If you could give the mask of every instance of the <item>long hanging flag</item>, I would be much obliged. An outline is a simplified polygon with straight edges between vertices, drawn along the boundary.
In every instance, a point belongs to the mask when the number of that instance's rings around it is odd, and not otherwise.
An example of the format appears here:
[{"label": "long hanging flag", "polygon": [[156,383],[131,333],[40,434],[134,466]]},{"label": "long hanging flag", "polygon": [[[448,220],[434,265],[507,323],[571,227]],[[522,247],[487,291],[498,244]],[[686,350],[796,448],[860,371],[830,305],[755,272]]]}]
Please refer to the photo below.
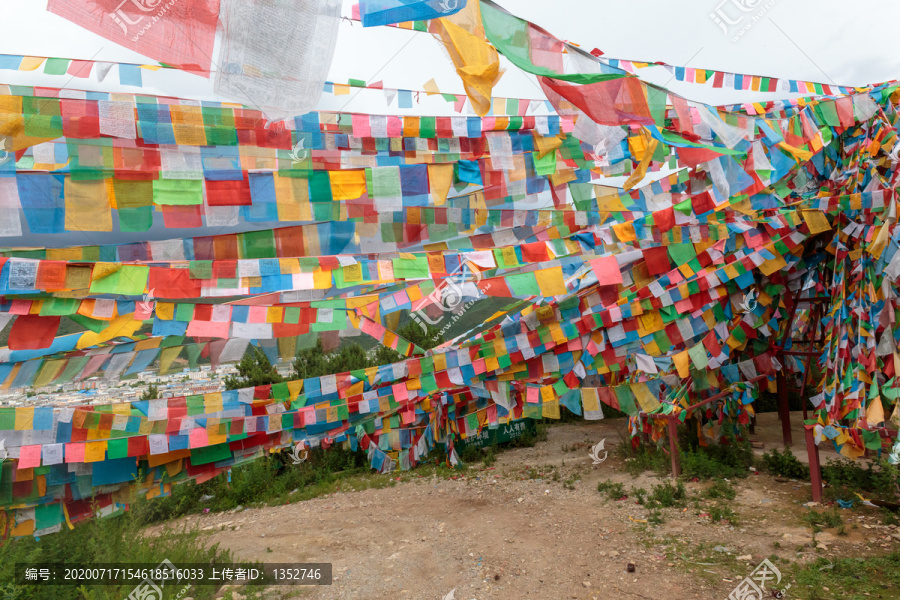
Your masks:
[{"label": "long hanging flag", "polygon": [[49,11],[94,33],[123,46],[164,63],[208,77],[209,75],[219,11],[219,0],[94,0],[87,2],[76,0],[50,0],[48,4]]},{"label": "long hanging flag", "polygon": [[379,26],[411,21],[417,21],[447,17],[456,13],[465,8],[468,0],[360,0],[360,14],[364,27]]},{"label": "long hanging flag", "polygon": [[272,121],[306,113],[314,109],[322,93],[335,51],[342,0],[288,0],[275,3],[265,0],[225,0],[223,13],[225,33],[219,56],[215,87],[217,93],[260,110]]}]

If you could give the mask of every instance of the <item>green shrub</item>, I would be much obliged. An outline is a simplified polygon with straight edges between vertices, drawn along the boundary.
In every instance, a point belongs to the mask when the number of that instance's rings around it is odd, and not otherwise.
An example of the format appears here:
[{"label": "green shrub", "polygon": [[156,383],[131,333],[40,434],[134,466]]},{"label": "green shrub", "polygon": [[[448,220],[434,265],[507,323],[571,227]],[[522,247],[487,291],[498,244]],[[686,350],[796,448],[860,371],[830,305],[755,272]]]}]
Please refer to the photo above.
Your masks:
[{"label": "green shrub", "polygon": [[746,477],[749,472],[749,467],[753,465],[752,452],[749,443],[737,443],[733,444],[719,444],[682,450],[681,455],[682,474],[689,478],[695,477],[701,480],[725,477],[726,478]]},{"label": "green shrub", "polygon": [[789,449],[784,449],[780,454],[777,448],[764,454],[762,458],[764,468],[770,473],[774,475],[803,480],[809,479],[809,467],[800,462]]},{"label": "green shrub", "polygon": [[665,482],[661,484],[652,486],[649,493],[641,488],[637,488],[633,489],[632,493],[636,498],[638,503],[646,506],[649,508],[667,508],[677,506],[683,506],[687,496],[686,490],[683,482],[680,481],[674,484],[670,482]]},{"label": "green shrub", "polygon": [[615,483],[608,481],[599,481],[597,488],[598,492],[603,493],[611,500],[618,500],[626,496],[624,484],[620,483]]},{"label": "green shrub", "polygon": [[848,499],[855,498],[855,492],[861,491],[878,499],[887,500],[896,500],[898,489],[898,468],[882,459],[872,461],[852,460],[842,458],[828,462],[822,469],[822,478],[830,486],[829,495],[836,498]]}]

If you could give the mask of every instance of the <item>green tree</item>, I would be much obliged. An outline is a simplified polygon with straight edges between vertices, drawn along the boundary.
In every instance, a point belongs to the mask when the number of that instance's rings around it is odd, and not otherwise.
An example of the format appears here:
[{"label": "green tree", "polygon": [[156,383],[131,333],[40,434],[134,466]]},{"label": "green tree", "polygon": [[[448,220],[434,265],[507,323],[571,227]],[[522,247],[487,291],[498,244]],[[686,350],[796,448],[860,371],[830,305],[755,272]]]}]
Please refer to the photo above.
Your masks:
[{"label": "green tree", "polygon": [[151,384],[148,389],[143,392],[140,399],[144,401],[152,399],[159,399],[158,386]]},{"label": "green tree", "polygon": [[239,375],[229,375],[225,380],[225,386],[227,390],[279,383],[284,380],[263,352],[258,348],[254,347],[253,352],[246,354],[236,366]]},{"label": "green tree", "polygon": [[[440,329],[426,323],[427,330],[423,330],[417,323],[410,321],[397,330],[398,335],[425,350],[429,350],[441,344],[445,341]],[[404,356],[392,349],[385,346],[379,346],[374,355],[373,365],[378,366],[398,362],[404,359]]]},{"label": "green tree", "polygon": [[317,377],[326,374],[328,360],[322,345],[321,339],[317,339],[316,346],[299,351],[296,356],[293,364],[294,376],[297,379],[303,379]]},{"label": "green tree", "polygon": [[353,342],[353,343],[343,346],[336,352],[328,356],[327,374],[346,372],[368,368],[372,365],[372,361],[360,344]]}]

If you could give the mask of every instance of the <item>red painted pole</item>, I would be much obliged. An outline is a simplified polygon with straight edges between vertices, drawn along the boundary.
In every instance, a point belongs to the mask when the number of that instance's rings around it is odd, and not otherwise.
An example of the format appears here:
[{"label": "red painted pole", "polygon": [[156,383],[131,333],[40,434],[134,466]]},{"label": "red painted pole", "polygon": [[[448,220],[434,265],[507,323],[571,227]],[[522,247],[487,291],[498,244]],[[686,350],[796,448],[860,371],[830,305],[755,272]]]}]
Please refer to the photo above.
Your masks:
[{"label": "red painted pole", "polygon": [[818,447],[815,443],[814,434],[814,425],[805,425],[805,436],[808,454],[810,474],[812,487],[812,500],[815,502],[822,502],[823,494],[823,489]]},{"label": "red painted pole", "polygon": [[672,478],[678,478],[681,474],[680,457],[678,445],[678,437],[677,428],[678,420],[674,417],[669,417],[667,421],[672,470]]},{"label": "red painted pole", "polygon": [[776,383],[777,387],[779,416],[781,421],[783,436],[783,442],[786,447],[792,446],[792,435],[791,430],[786,378],[783,369],[776,374]]}]

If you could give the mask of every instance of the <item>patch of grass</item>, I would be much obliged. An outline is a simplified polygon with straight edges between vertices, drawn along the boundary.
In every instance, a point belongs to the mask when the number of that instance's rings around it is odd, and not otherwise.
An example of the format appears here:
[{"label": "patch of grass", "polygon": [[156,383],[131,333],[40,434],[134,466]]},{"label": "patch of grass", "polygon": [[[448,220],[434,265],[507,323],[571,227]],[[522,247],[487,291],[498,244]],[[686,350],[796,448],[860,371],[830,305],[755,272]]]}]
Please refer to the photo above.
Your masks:
[{"label": "patch of grass", "polygon": [[839,528],[843,527],[843,519],[837,509],[833,509],[829,511],[816,512],[811,510],[802,516],[801,520],[811,528],[815,534],[825,529],[832,528]]},{"label": "patch of grass", "polygon": [[623,483],[615,483],[608,481],[599,481],[597,488],[598,492],[603,493],[611,500],[618,500],[626,496],[625,488]]},{"label": "patch of grass", "polygon": [[879,556],[866,555],[865,557],[831,558],[820,558],[789,574],[790,579],[796,583],[790,591],[790,598],[804,589],[810,594],[828,587],[831,591],[826,595],[819,595],[818,598],[841,598],[854,599],[896,597],[895,593],[900,586],[900,551],[895,551],[890,554]]},{"label": "patch of grass", "polygon": [[650,471],[662,474],[667,473],[670,467],[670,457],[658,448],[649,448],[642,445],[633,450],[630,442],[623,440],[623,442],[615,446],[614,454],[624,462],[625,469],[635,478],[642,473]]},{"label": "patch of grass", "polygon": [[822,467],[823,480],[828,484],[828,495],[832,498],[850,499],[855,498],[855,492],[864,491],[867,495],[877,499],[895,501],[900,493],[900,473],[897,466],[889,464],[886,460],[880,459],[872,461],[842,459],[832,460]]},{"label": "patch of grass", "polygon": [[882,524],[887,526],[896,525],[900,525],[900,516],[892,511],[886,508],[881,509]]},{"label": "patch of grass", "polygon": [[665,519],[663,515],[660,511],[655,509],[651,509],[649,513],[647,518],[648,524],[653,525],[660,525],[664,523]]},{"label": "patch of grass", "polygon": [[710,518],[712,522],[716,523],[725,520],[732,526],[737,527],[740,521],[738,516],[729,506],[714,506],[709,509]]},{"label": "patch of grass", "polygon": [[730,482],[723,480],[715,480],[712,486],[703,492],[703,497],[711,499],[724,499],[733,500],[736,496],[736,490]]},{"label": "patch of grass", "polygon": [[346,488],[384,487],[390,484],[390,478],[373,474],[363,451],[331,450],[311,450],[306,461],[298,465],[290,464],[290,455],[284,453],[255,460],[232,469],[232,480],[229,484],[225,476],[221,475],[201,484],[190,481],[173,486],[170,496],[155,499],[136,513],[138,519],[146,524],[159,522],[208,509],[212,511],[225,511],[241,506],[265,504],[273,505],[313,498]]},{"label": "patch of grass", "polygon": [[752,448],[748,442],[740,442],[735,440],[728,444],[717,444],[704,447],[688,447],[681,450],[681,463],[683,475],[689,478],[695,477],[701,480],[721,478],[744,478],[748,476],[749,467],[753,465],[753,459]]},{"label": "patch of grass", "polygon": [[809,468],[798,460],[789,449],[784,449],[780,454],[776,447],[763,455],[762,460],[764,467],[770,474],[794,479],[809,480]]},{"label": "patch of grass", "polygon": [[[127,512],[119,516],[91,520],[77,524],[72,531],[64,527],[59,533],[43,536],[38,540],[28,537],[4,541],[0,548],[0,598],[7,600],[63,600],[113,598],[126,598],[136,586],[134,582],[117,586],[44,586],[36,585],[20,586],[15,583],[14,572],[17,563],[60,563],[89,566],[105,563],[141,563],[157,565],[167,559],[177,566],[192,563],[231,563],[234,559],[230,552],[215,545],[205,548],[197,530],[167,530],[157,535],[144,535],[140,521]],[[197,599],[214,597],[218,585],[193,585],[187,595]],[[167,584],[167,588],[182,589],[183,585]]]}]

